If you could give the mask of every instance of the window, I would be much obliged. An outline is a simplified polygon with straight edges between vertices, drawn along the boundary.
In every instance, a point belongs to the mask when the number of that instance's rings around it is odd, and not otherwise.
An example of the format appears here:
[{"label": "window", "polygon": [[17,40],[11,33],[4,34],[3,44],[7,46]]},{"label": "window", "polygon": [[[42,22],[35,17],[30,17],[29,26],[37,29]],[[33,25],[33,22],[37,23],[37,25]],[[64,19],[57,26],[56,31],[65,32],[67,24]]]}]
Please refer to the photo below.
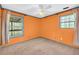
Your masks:
[{"label": "window", "polygon": [[9,24],[9,38],[21,36],[23,36],[23,29],[24,31],[23,25],[24,27],[23,22],[23,17],[14,15],[10,15]]},{"label": "window", "polygon": [[60,18],[60,27],[63,28],[75,28],[76,23],[75,25],[76,19],[76,13],[73,13],[68,15],[62,16]]}]

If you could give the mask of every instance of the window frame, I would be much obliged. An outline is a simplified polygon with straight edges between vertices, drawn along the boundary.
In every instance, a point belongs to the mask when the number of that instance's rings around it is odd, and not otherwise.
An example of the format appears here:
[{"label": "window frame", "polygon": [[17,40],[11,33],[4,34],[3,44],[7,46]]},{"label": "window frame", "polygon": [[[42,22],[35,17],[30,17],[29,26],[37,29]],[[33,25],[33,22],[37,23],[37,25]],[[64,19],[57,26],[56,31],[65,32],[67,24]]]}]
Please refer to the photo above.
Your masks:
[{"label": "window frame", "polygon": [[[12,14],[10,14],[9,21],[10,23],[10,20],[11,16],[16,17],[20,17],[22,21],[22,34],[20,35],[16,35],[15,33],[15,29],[14,32],[13,36],[9,36],[9,39],[20,37],[24,36],[24,16],[20,16]],[[9,26],[9,28],[8,35],[10,31],[12,33],[10,30],[10,25],[8,24]],[[16,23],[15,21],[14,23]],[[13,27],[14,27],[14,26],[13,25]]]},{"label": "window frame", "polygon": [[[77,14],[76,12],[69,14],[60,16],[59,18],[60,22],[59,20],[60,24],[59,22],[60,25],[59,25],[61,29],[72,29],[76,28],[76,26]],[[61,22],[61,18],[69,15],[73,15],[71,14],[75,14],[75,20],[73,21],[69,20],[67,21]],[[68,23],[69,24],[68,27],[61,27],[62,22],[64,25],[64,23]],[[74,27],[71,27],[70,24],[71,23],[74,22]],[[67,26],[67,25],[66,24],[66,26]]]}]

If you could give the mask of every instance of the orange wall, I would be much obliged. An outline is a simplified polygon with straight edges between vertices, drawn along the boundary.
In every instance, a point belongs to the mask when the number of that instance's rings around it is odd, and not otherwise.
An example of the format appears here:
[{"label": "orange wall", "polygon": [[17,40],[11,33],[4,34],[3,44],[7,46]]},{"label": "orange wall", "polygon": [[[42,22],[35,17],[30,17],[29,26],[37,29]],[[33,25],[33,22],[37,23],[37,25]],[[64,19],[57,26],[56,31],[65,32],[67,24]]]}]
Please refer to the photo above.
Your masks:
[{"label": "orange wall", "polygon": [[25,16],[21,14],[14,12],[9,11],[11,12],[8,11],[8,10],[6,11],[12,14],[20,16],[24,16],[24,35],[21,37],[11,38],[9,42],[8,43],[8,44],[12,44],[23,41],[32,39],[33,38],[40,36],[39,35],[38,31],[39,33],[39,28],[38,30],[39,26],[39,22],[38,18],[33,17],[29,16]]},{"label": "orange wall", "polygon": [[2,30],[3,26],[2,28],[3,25],[3,21],[4,22],[3,18],[6,18],[2,16],[5,16],[3,14],[3,10],[5,14],[5,10],[1,9],[0,10],[0,35],[1,33],[0,38],[1,38],[0,41],[2,46],[2,37],[6,35],[3,35],[2,32],[3,28]]},{"label": "orange wall", "polygon": [[75,9],[73,10],[69,10],[71,11],[64,12],[54,15],[43,18],[42,17],[41,23],[42,21],[42,31],[40,32],[42,32],[41,36],[45,38],[47,38],[51,40],[52,40],[63,43],[69,45],[73,45],[73,41],[75,38],[75,29],[64,29],[60,28],[60,18],[59,20],[60,16],[61,16],[73,13],[73,12],[77,12],[77,10]]},{"label": "orange wall", "polygon": [[[60,26],[60,21],[59,17],[65,15],[75,12],[77,12],[77,10],[75,9],[73,10],[69,10],[71,11],[64,12],[50,16],[43,18],[41,18],[41,19],[30,16],[26,16],[28,15],[24,16],[24,36],[20,37],[18,37],[10,39],[9,43],[7,44],[12,44],[23,41],[33,39],[31,38],[41,37],[48,38],[48,39],[63,43],[69,45],[73,45],[73,41],[75,37],[75,29],[61,29]],[[19,15],[17,16],[21,16],[23,15],[15,12],[9,12],[12,14]]]}]

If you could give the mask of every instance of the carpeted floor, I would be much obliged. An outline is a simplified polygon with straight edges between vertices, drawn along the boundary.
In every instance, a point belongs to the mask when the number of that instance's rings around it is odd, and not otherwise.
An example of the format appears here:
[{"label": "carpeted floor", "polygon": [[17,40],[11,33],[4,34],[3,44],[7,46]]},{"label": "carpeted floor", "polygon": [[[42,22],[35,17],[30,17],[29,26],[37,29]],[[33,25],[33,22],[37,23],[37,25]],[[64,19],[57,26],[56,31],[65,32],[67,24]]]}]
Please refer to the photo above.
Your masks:
[{"label": "carpeted floor", "polygon": [[27,41],[19,43],[5,47],[0,47],[0,55],[72,55],[75,54],[73,55],[79,54],[79,49],[74,48],[61,44],[58,43],[50,40],[41,38],[36,38],[38,39],[34,39]]}]

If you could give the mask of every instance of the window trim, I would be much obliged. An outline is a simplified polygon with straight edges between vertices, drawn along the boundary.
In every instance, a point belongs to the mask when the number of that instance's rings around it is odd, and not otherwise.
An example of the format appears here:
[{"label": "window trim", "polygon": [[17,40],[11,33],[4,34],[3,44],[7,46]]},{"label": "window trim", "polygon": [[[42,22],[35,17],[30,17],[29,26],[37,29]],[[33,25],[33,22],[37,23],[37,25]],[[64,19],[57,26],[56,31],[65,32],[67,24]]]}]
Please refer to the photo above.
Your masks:
[{"label": "window trim", "polygon": [[[10,14],[9,20],[10,20],[10,18],[11,16],[21,17],[22,18],[22,28],[23,28],[22,30],[22,35],[17,35],[16,36],[14,35],[14,36],[9,36],[9,39],[12,39],[12,38],[23,37],[24,36],[24,16],[18,16],[18,15]],[[8,35],[10,30],[8,30]],[[8,24],[8,25],[10,25]],[[10,21],[9,21],[10,22]],[[10,27],[10,26],[9,26]]]},{"label": "window trim", "polygon": [[[74,13],[64,15],[60,16],[59,17],[59,27],[62,29],[72,29],[76,28],[76,26],[77,14],[75,11]],[[75,13],[75,21],[69,21],[61,22],[61,17],[70,15],[74,14]],[[74,22],[75,24],[73,28],[70,27],[70,24],[68,28],[67,27],[63,28],[61,27],[61,23],[71,23],[69,22]]]}]

